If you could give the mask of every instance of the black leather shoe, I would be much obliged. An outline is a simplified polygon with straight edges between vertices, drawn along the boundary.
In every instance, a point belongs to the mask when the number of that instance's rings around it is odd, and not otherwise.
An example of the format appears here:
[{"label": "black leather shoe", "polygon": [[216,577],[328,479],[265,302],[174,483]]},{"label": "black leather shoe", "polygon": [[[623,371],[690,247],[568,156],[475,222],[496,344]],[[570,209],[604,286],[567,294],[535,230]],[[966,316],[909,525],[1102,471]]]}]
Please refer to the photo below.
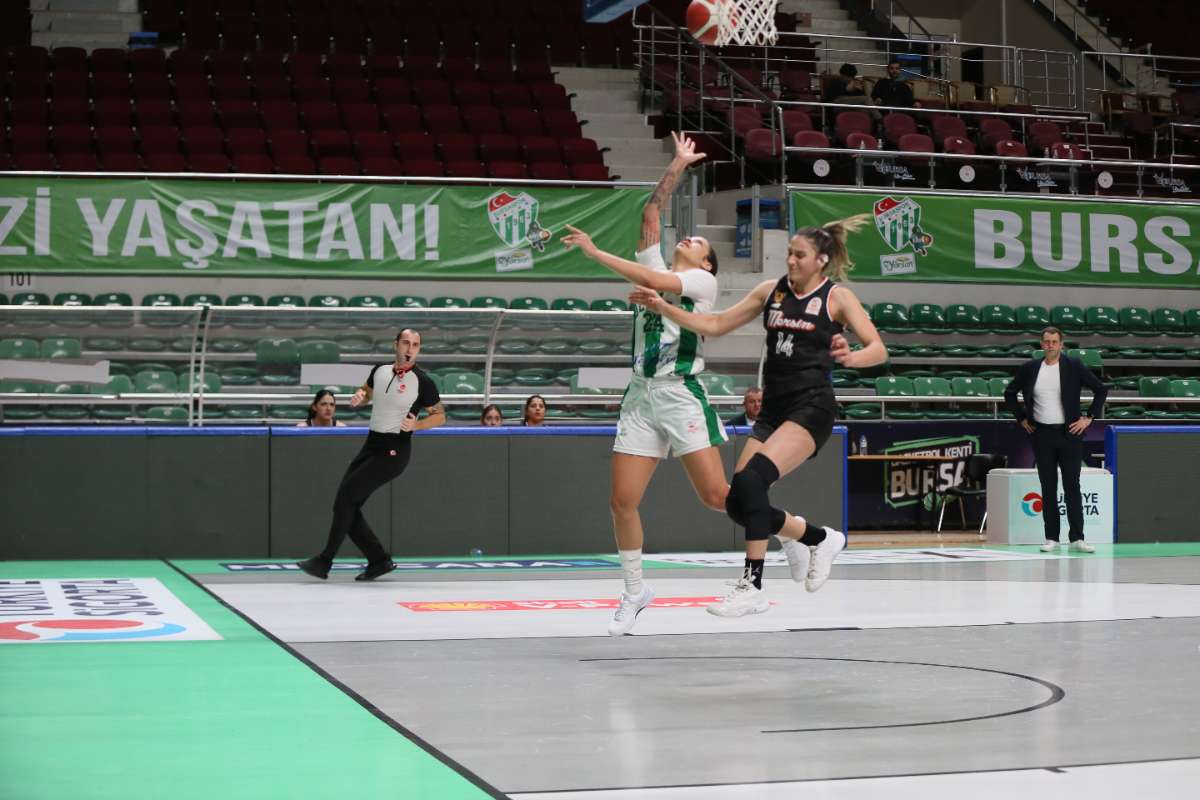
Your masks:
[{"label": "black leather shoe", "polygon": [[297,567],[307,574],[313,577],[324,580],[328,578],[329,569],[331,565],[316,557],[297,562]]},{"label": "black leather shoe", "polygon": [[357,581],[371,581],[395,570],[397,566],[389,559],[388,561],[369,564],[365,570],[354,578]]}]

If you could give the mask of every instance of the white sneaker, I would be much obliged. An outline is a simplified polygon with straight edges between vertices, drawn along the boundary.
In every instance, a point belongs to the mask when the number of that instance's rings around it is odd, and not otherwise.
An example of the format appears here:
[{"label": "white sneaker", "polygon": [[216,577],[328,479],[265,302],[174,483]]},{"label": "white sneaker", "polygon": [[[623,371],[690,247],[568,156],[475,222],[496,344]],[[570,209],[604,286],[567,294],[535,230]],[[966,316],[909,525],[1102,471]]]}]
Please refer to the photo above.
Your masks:
[{"label": "white sneaker", "polygon": [[766,612],[769,608],[769,602],[764,592],[754,586],[750,580],[744,577],[733,583],[731,590],[718,602],[707,607],[708,612],[714,615],[724,617],[738,617],[748,614],[754,614]]},{"label": "white sneaker", "polygon": [[810,548],[802,544],[798,540],[777,536],[787,560],[792,580],[796,582],[803,582],[808,574],[811,558]]},{"label": "white sneaker", "polygon": [[1073,552],[1090,553],[1096,553],[1095,547],[1081,539],[1070,542],[1069,550]]},{"label": "white sneaker", "polygon": [[1056,540],[1051,540],[1047,539],[1044,544],[1040,548],[1040,552],[1056,552],[1060,545],[1060,542]]},{"label": "white sneaker", "polygon": [[608,628],[609,636],[620,636],[629,634],[634,626],[637,616],[655,599],[655,594],[648,586],[644,586],[640,596],[632,597],[626,593],[622,592],[618,607]]},{"label": "white sneaker", "polygon": [[808,592],[817,592],[830,577],[832,564],[838,554],[845,548],[847,540],[845,534],[841,532],[825,526],[826,538],[818,545],[812,548],[812,558],[805,582],[805,587]]}]

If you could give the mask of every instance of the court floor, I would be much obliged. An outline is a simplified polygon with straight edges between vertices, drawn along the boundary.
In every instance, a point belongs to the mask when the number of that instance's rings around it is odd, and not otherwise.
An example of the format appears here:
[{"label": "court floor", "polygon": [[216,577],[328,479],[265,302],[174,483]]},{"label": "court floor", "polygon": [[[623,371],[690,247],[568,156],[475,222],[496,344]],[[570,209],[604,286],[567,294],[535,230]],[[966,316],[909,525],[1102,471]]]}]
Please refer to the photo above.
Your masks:
[{"label": "court floor", "polygon": [[277,561],[0,562],[0,644],[0,696],[0,798],[320,798],[359,795],[412,798],[510,797],[543,800],[943,797],[1193,797],[1200,782],[1200,544],[1098,546],[1096,555],[1043,554],[1033,547],[961,546],[848,550],[836,561],[833,579],[815,595],[790,581],[778,553],[770,554],[765,586],[773,602],[770,612],[729,621],[704,612],[740,570],[740,554],[648,555],[647,580],[659,596],[629,637],[611,638],[604,632],[621,585],[616,558],[608,555],[407,560],[383,581],[356,584],[354,560],[342,561],[324,583]]}]

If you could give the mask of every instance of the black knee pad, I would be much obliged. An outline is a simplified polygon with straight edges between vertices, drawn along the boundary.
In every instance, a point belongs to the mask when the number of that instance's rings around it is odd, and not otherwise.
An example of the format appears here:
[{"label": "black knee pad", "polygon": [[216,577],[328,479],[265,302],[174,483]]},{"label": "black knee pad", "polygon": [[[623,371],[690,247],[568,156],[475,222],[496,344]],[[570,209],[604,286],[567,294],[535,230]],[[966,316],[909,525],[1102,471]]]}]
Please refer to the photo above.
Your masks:
[{"label": "black knee pad", "polygon": [[[770,460],[757,453],[747,464],[745,468],[733,476],[727,507],[730,516],[746,529],[746,538],[751,541],[764,539],[782,527],[782,521],[778,518],[780,514],[770,507],[768,494],[771,483],[778,479],[778,471]],[[755,519],[761,520],[764,515],[770,520],[765,526],[752,524]]]},{"label": "black knee pad", "polygon": [[745,525],[745,517],[741,510],[740,500],[732,485],[728,493],[725,502],[725,508],[728,516],[738,525],[744,527]]}]

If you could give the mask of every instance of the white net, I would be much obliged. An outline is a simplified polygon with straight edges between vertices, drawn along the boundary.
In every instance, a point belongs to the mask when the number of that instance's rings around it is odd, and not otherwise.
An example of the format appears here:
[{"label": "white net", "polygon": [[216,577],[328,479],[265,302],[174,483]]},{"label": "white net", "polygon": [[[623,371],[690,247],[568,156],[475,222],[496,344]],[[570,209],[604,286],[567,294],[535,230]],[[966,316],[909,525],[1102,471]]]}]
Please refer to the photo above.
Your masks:
[{"label": "white net", "polygon": [[718,5],[718,32],[715,44],[720,47],[729,44],[742,45],[763,45],[776,43],[779,33],[773,20],[779,0],[725,0]]}]

